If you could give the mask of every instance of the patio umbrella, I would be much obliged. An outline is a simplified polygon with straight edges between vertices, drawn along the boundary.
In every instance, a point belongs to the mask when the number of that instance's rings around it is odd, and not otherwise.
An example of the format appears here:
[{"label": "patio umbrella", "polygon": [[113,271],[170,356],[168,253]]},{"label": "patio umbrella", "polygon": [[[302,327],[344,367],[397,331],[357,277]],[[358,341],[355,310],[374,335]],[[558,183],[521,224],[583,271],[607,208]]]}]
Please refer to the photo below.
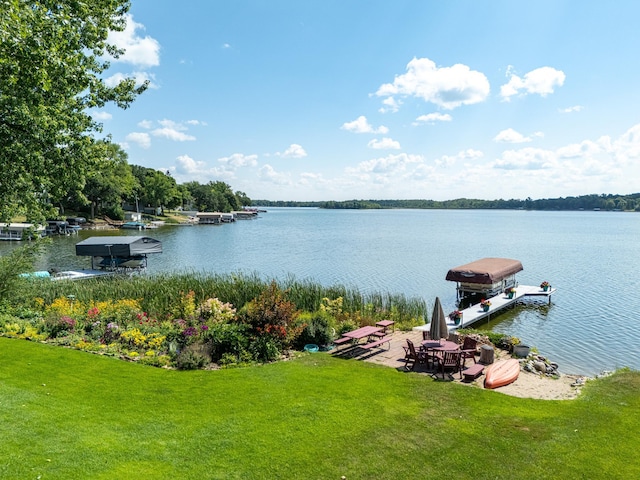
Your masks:
[{"label": "patio umbrella", "polygon": [[448,330],[445,316],[439,297],[436,298],[433,311],[431,319],[430,330],[430,335],[431,339],[435,340],[439,340],[442,338],[448,338]]}]

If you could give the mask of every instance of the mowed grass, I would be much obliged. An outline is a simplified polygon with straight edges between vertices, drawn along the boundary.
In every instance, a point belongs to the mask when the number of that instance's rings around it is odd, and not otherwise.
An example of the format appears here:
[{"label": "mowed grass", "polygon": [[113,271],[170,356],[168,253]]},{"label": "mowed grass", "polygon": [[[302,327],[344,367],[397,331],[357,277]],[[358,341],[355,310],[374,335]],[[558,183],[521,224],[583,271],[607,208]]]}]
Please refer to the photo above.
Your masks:
[{"label": "mowed grass", "polygon": [[352,360],[336,359],[325,353],[306,354],[298,359],[256,367],[210,371],[168,371],[77,351],[14,339],[0,338],[0,478],[183,479],[340,479],[455,478],[639,478],[640,466],[637,455],[640,444],[640,373],[622,370],[613,376],[588,383],[578,401],[552,401],[512,398],[497,392],[434,381],[428,377]]}]

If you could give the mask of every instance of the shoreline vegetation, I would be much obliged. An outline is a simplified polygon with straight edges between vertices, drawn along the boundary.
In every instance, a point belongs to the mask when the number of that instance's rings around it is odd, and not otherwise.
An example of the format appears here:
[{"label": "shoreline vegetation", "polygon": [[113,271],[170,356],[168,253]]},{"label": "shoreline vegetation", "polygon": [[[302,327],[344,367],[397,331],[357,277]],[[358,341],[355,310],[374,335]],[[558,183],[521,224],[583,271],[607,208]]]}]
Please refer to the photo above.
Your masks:
[{"label": "shoreline vegetation", "polygon": [[344,201],[288,201],[252,200],[252,205],[264,207],[312,207],[326,209],[449,209],[496,209],[561,211],[566,210],[613,211],[640,211],[640,193],[622,195],[618,194],[595,194],[545,199],[509,199],[485,200],[461,198],[443,201],[418,199],[396,200],[372,200],[356,199]]}]

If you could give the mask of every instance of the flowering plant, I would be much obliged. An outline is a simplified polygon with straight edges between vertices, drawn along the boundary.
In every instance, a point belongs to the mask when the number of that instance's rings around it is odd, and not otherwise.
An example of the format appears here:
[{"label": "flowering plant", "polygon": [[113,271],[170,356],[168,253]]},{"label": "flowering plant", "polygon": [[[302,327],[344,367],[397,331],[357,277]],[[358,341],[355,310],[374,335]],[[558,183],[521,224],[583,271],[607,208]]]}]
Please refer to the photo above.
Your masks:
[{"label": "flowering plant", "polygon": [[458,310],[455,310],[449,314],[449,317],[452,319],[459,319],[462,315],[462,311]]},{"label": "flowering plant", "polygon": [[546,286],[546,288],[550,287],[550,285],[548,281],[544,281],[540,284],[540,288],[545,288]]},{"label": "flowering plant", "polygon": [[491,306],[491,304],[490,300],[485,299],[481,299],[480,303],[483,307],[486,306]]},{"label": "flowering plant", "polygon": [[505,294],[516,293],[516,288],[514,287],[509,287],[505,289]]}]

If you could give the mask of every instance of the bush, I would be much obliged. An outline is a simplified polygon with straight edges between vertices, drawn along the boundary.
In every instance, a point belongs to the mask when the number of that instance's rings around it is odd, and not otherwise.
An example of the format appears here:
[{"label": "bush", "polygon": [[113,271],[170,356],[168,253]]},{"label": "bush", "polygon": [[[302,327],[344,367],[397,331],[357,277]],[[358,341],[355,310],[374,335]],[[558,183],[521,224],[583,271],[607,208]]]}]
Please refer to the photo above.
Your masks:
[{"label": "bush", "polygon": [[332,320],[331,316],[324,312],[320,311],[318,312],[301,314],[297,320],[297,324],[301,326],[302,330],[295,343],[296,348],[301,349],[307,344],[326,345],[330,344],[333,339],[334,331],[331,326]]},{"label": "bush", "polygon": [[213,361],[218,362],[225,356],[230,355],[234,357],[237,361],[243,354],[247,350],[249,342],[247,335],[248,326],[242,324],[232,323],[230,324],[217,324],[211,326],[206,335],[206,341],[210,348],[209,352]]},{"label": "bush", "polygon": [[[242,321],[251,326],[253,333],[258,336],[263,336],[270,337],[270,341],[279,343],[283,348],[287,348],[294,340],[298,332],[294,327],[294,321],[298,314],[295,305],[287,299],[287,292],[280,290],[275,281],[270,286],[261,293],[258,298],[247,304],[240,316]],[[275,346],[279,351],[279,346]]]},{"label": "bush", "polygon": [[278,360],[281,356],[281,352],[278,343],[268,336],[262,336],[260,337],[256,337],[250,345],[249,348],[255,360],[270,362]]},{"label": "bush", "polygon": [[177,356],[175,362],[177,368],[181,370],[194,370],[203,368],[206,365],[210,363],[210,359],[206,353],[202,345],[192,345],[181,351]]}]

